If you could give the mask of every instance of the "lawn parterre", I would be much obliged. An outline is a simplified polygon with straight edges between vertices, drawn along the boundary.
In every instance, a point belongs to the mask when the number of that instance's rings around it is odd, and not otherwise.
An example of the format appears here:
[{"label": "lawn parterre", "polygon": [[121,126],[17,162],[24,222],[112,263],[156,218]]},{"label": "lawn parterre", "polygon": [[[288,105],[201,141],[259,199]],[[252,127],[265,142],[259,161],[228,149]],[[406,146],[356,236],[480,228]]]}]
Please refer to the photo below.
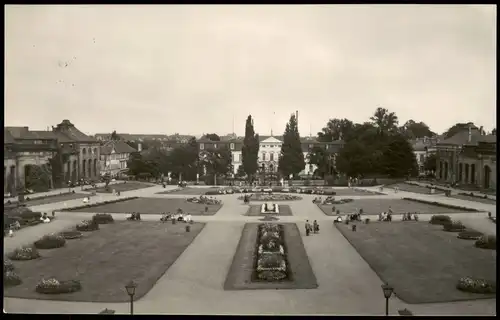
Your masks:
[{"label": "lawn parterre", "polygon": [[[308,259],[302,240],[300,232],[296,224],[292,223],[280,223],[278,229],[282,229],[282,233],[278,232],[278,236],[277,247],[272,247],[280,252],[280,257],[275,257],[275,259],[264,259],[264,255],[269,246],[264,247],[264,243],[269,244],[266,240],[262,241],[262,230],[261,223],[246,223],[243,229],[241,237],[231,265],[224,284],[224,290],[285,289],[314,289],[318,287],[317,281]],[[283,248],[283,252],[287,255],[285,259],[281,253],[280,244]],[[270,235],[268,240],[276,239],[275,235]],[[282,261],[285,261],[285,271],[283,271]],[[284,272],[286,274],[286,278],[281,278]],[[273,272],[263,272],[272,270]],[[272,268],[267,271],[266,268]]]},{"label": "lawn parterre", "polygon": [[84,189],[87,191],[95,191],[98,193],[113,193],[113,189],[114,190],[118,192],[123,192],[137,190],[151,187],[152,185],[147,183],[132,181],[134,182],[126,182],[114,184],[110,184],[107,189],[104,187],[92,188]]},{"label": "lawn parterre", "polygon": [[394,214],[400,214],[410,212],[415,212],[419,214],[446,213],[451,214],[461,212],[470,212],[466,210],[460,210],[456,208],[450,208],[437,205],[433,202],[424,202],[412,201],[405,199],[355,199],[349,203],[330,205],[324,205],[318,204],[318,206],[327,216],[333,216],[337,214],[332,212],[332,206],[335,206],[335,211],[339,210],[340,214],[352,213],[357,209],[363,209],[363,213],[369,215],[377,215],[383,212],[387,212],[391,208]]},{"label": "lawn parterre", "polygon": [[496,282],[496,256],[491,254],[491,250],[481,250],[474,247],[471,242],[458,239],[456,234],[442,231],[443,226],[422,222],[407,223],[403,222],[375,222],[367,225],[359,223],[356,233],[351,230],[350,225],[338,224],[335,225],[384,282],[391,284],[400,299],[408,303],[432,303],[475,299],[480,298],[490,298],[495,296],[478,294],[457,290],[457,281],[466,276]]},{"label": "lawn parterre", "polygon": [[188,195],[195,196],[204,195],[208,192],[215,192],[221,188],[209,187],[205,188],[201,187],[197,188],[191,187],[184,187],[186,188],[181,188],[177,190],[165,191],[159,192],[156,194],[163,194],[184,195]]},{"label": "lawn parterre", "polygon": [[[429,187],[423,186],[417,184],[405,183],[397,183],[395,184],[387,185],[383,188],[393,189],[398,188],[399,191],[409,192],[421,194],[431,194],[431,190]],[[445,192],[442,190],[435,189],[434,194],[442,194]]]},{"label": "lawn parterre", "polygon": [[[198,223],[190,224],[191,232],[186,232],[184,223],[175,225],[150,222],[139,222],[122,221],[111,224],[101,225],[100,230],[87,234],[79,240],[71,240],[62,248],[41,251],[44,258],[21,262],[13,261],[16,272],[22,280],[22,284],[4,289],[4,296],[31,299],[43,299],[73,301],[102,302],[126,302],[130,300],[123,288],[123,279],[133,279],[139,284],[134,298],[138,299],[145,295],[199,233],[203,228],[205,224]],[[72,293],[60,293],[50,289],[52,284],[57,282],[63,286],[58,289],[65,290]]]},{"label": "lawn parterre", "polygon": [[82,212],[107,213],[130,213],[137,212],[143,214],[160,214],[164,212],[176,213],[179,208],[185,213],[189,213],[193,216],[200,215],[214,215],[223,205],[206,205],[189,202],[185,199],[177,198],[135,198],[133,199],[115,203],[98,205],[88,208],[81,208],[71,211]]},{"label": "lawn parterre", "polygon": [[78,199],[82,199],[89,196],[87,195],[89,194],[79,193],[75,193],[71,192],[73,193],[68,193],[60,195],[56,195],[39,198],[32,199],[24,202],[28,206],[35,206],[44,205],[48,204],[61,202],[74,200]]},{"label": "lawn parterre", "polygon": [[97,207],[105,205],[123,202],[135,199],[137,199],[140,197],[134,196],[132,197],[119,197],[115,199],[111,200],[108,200],[91,204],[85,204],[63,209],[60,211],[77,211],[90,212],[94,212],[88,209],[92,208]]}]

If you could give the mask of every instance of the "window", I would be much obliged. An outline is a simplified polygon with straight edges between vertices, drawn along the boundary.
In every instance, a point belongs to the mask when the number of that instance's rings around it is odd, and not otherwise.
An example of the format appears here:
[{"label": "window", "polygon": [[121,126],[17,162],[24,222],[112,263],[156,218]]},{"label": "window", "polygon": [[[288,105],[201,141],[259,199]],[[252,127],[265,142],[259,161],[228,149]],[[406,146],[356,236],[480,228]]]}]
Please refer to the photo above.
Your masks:
[{"label": "window", "polygon": [[230,143],[230,149],[233,150],[234,150],[234,143]]},{"label": "window", "polygon": [[265,161],[266,159],[266,154],[264,151],[262,154],[262,160]]},{"label": "window", "polygon": [[204,143],[200,143],[200,150],[204,150]]},{"label": "window", "polygon": [[274,161],[274,153],[272,153],[274,152],[270,153],[270,161]]},{"label": "window", "polygon": [[234,162],[239,162],[240,161],[239,158],[239,154],[234,154],[234,158],[233,156]]}]

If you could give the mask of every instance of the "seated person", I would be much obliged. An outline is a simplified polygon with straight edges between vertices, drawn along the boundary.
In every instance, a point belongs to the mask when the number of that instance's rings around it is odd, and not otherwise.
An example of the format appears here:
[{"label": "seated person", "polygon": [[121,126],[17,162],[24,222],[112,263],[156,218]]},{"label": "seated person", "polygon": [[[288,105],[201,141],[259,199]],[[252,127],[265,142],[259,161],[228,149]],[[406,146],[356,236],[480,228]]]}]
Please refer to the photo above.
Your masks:
[{"label": "seated person", "polygon": [[192,219],[191,215],[189,214],[188,214],[184,217],[184,221],[186,222],[190,222]]},{"label": "seated person", "polygon": [[162,215],[160,219],[160,221],[167,221],[168,219],[168,215],[165,211],[163,214],[162,212]]},{"label": "seated person", "polygon": [[136,213],[136,220],[139,221],[141,220],[141,216],[140,213]]},{"label": "seated person", "polygon": [[184,214],[179,214],[177,220],[178,221],[184,221]]},{"label": "seated person", "polygon": [[88,203],[89,202],[89,198],[88,197],[84,197],[86,198],[83,198],[83,203]]},{"label": "seated person", "polygon": [[12,229],[17,230],[18,230],[22,227],[21,226],[19,221],[15,221],[12,225]]},{"label": "seated person", "polygon": [[338,214],[334,221],[337,222],[342,222],[342,217],[339,215]]},{"label": "seated person", "polygon": [[51,222],[50,218],[47,215],[47,213],[44,213],[42,217],[39,219],[44,223],[49,223]]}]

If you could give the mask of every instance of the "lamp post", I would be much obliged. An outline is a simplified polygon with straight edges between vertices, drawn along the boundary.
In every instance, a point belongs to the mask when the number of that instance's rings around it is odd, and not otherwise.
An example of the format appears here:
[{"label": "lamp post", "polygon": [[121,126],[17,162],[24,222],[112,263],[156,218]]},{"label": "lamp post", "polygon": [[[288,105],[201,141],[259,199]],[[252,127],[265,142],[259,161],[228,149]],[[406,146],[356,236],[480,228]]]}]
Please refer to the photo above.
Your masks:
[{"label": "lamp post", "polygon": [[137,285],[133,282],[135,281],[130,281],[125,287],[127,292],[130,297],[130,314],[133,315],[133,298],[135,294],[135,292]]},{"label": "lamp post", "polygon": [[387,284],[385,284],[381,286],[383,291],[384,296],[386,300],[386,316],[390,315],[389,314],[389,299],[391,296],[394,290],[393,287],[392,287],[386,283]]}]

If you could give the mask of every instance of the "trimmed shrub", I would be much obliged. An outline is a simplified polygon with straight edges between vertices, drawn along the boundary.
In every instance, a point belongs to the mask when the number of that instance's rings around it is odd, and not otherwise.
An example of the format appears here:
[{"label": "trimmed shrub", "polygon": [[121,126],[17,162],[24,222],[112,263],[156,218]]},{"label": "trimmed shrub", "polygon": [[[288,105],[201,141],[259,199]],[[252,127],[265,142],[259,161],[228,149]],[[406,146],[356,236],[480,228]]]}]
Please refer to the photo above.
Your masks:
[{"label": "trimmed shrub", "polygon": [[8,255],[8,258],[12,260],[29,260],[36,259],[40,257],[40,255],[38,251],[35,247],[26,246],[24,247],[18,248],[16,249]]},{"label": "trimmed shrub", "polygon": [[41,239],[37,240],[34,244],[36,248],[41,249],[51,249],[63,247],[65,245],[66,241],[64,237],[60,235],[54,234],[47,234],[49,235],[44,235]]},{"label": "trimmed shrub", "polygon": [[433,224],[442,225],[448,224],[451,223],[451,219],[450,216],[446,215],[433,215],[430,220],[429,223]]},{"label": "trimmed shrub", "polygon": [[76,280],[62,281],[58,281],[55,277],[47,280],[43,279],[38,283],[35,289],[37,293],[50,294],[59,294],[76,292],[81,290],[81,283]]},{"label": "trimmed shrub", "polygon": [[99,214],[95,214],[92,218],[93,221],[98,224],[104,224],[113,223],[114,221],[114,220],[111,214],[101,213],[97,213]]},{"label": "trimmed shrub", "polygon": [[99,229],[99,224],[96,223],[92,220],[83,220],[82,222],[76,225],[76,230],[85,232],[94,231]]},{"label": "trimmed shrub", "polygon": [[82,237],[82,233],[79,231],[64,231],[58,234],[64,238],[64,239],[68,240],[81,238]]},{"label": "trimmed shrub", "polygon": [[14,266],[12,262],[12,261],[9,260],[4,258],[3,264],[4,268],[3,267],[4,273],[10,271],[14,271]]},{"label": "trimmed shrub", "polygon": [[475,246],[478,248],[487,249],[496,250],[496,236],[492,235],[482,235],[477,241],[476,239]]},{"label": "trimmed shrub", "polygon": [[3,279],[4,283],[4,287],[16,286],[17,285],[21,284],[22,282],[21,278],[13,271],[4,271]]},{"label": "trimmed shrub", "polygon": [[463,291],[473,293],[488,294],[492,294],[496,293],[496,283],[482,279],[475,279],[471,277],[463,277],[458,281],[457,285],[457,289]]},{"label": "trimmed shrub", "polygon": [[443,230],[449,232],[460,232],[465,230],[467,228],[460,222],[462,221],[454,221],[450,223],[443,224]]},{"label": "trimmed shrub", "polygon": [[477,231],[467,230],[469,231],[464,231],[460,232],[457,236],[457,238],[461,239],[470,240],[476,240],[480,239],[483,235],[483,233]]}]

